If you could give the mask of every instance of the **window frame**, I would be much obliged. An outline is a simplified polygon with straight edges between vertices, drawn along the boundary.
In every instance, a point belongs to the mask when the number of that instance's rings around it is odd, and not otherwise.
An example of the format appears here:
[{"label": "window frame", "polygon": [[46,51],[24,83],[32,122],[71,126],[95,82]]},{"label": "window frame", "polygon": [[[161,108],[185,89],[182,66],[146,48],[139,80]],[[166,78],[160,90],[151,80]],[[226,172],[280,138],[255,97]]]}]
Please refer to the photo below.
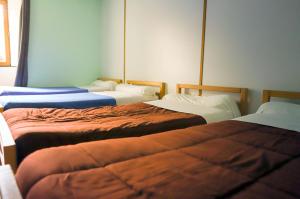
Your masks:
[{"label": "window frame", "polygon": [[11,66],[11,60],[10,47],[9,30],[8,12],[8,4],[7,0],[0,0],[0,4],[3,5],[4,19],[4,36],[5,44],[6,60],[5,62],[1,61],[0,62],[0,67],[4,67]]}]

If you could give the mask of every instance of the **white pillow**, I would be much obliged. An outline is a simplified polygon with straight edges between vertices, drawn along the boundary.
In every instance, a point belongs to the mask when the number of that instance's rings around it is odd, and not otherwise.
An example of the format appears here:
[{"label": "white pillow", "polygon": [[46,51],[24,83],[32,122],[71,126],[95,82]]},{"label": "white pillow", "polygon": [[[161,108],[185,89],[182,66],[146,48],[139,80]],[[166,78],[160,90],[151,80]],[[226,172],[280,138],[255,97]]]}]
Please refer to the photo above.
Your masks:
[{"label": "white pillow", "polygon": [[107,81],[97,80],[93,82],[87,87],[89,87],[89,91],[111,91],[115,90],[115,88],[117,84],[116,82],[112,81]]},{"label": "white pillow", "polygon": [[126,84],[118,84],[116,87],[116,91],[119,91],[131,93],[143,96],[156,96],[156,90],[158,90],[154,87],[148,86],[142,86]]},{"label": "white pillow", "polygon": [[231,112],[233,115],[233,117],[240,117],[241,115],[241,114],[238,107],[236,102],[231,96],[227,95],[212,95],[210,96],[202,96],[202,97],[198,99],[199,103],[206,106],[211,107],[222,109],[226,111]]},{"label": "white pillow", "polygon": [[169,94],[165,95],[162,99],[162,100],[176,102],[185,102],[195,104],[196,100],[196,96],[194,96],[186,94]]},{"label": "white pillow", "polygon": [[258,110],[257,113],[264,114],[274,114],[289,115],[294,116],[300,118],[300,105],[286,102],[268,102],[261,105]]},{"label": "white pillow", "polygon": [[221,95],[201,96],[195,96],[184,94],[168,94],[162,99],[167,101],[178,102],[178,103],[183,102],[210,107],[221,109],[229,112],[232,113],[233,117],[238,117],[242,116],[237,105],[234,99],[227,95]]}]

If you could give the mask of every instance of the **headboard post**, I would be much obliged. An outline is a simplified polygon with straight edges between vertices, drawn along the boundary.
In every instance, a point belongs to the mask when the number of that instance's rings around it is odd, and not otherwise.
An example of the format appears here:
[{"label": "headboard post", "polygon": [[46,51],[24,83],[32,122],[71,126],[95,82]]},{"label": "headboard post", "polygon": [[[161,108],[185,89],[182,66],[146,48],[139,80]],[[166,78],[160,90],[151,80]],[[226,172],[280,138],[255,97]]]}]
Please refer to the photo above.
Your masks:
[{"label": "headboard post", "polygon": [[271,99],[271,97],[285,98],[290,99],[300,100],[300,92],[285,91],[271,90],[263,90],[262,98],[262,102],[265,103],[270,101]]},{"label": "headboard post", "polygon": [[159,87],[159,93],[157,93],[157,94],[160,100],[163,96],[164,96],[166,91],[165,92],[166,88],[166,84],[165,82],[161,82],[145,81],[131,80],[127,80],[127,84],[138,85],[146,86],[150,86]]},{"label": "headboard post", "polygon": [[108,81],[113,81],[117,83],[117,84],[121,84],[123,81],[120,79],[108,78],[104,77],[101,77],[97,78],[97,80]]},{"label": "headboard post", "polygon": [[162,82],[161,84],[160,91],[159,99],[161,99],[165,96],[166,92],[166,83]]},{"label": "headboard post", "polygon": [[176,92],[177,94],[181,94],[182,90],[179,84],[177,84],[176,87]]},{"label": "headboard post", "polygon": [[240,97],[240,110],[242,115],[245,115],[247,113],[248,105],[248,89],[246,88],[241,88]]},{"label": "headboard post", "polygon": [[270,91],[268,90],[263,90],[262,101],[264,103],[269,102],[271,100]]}]

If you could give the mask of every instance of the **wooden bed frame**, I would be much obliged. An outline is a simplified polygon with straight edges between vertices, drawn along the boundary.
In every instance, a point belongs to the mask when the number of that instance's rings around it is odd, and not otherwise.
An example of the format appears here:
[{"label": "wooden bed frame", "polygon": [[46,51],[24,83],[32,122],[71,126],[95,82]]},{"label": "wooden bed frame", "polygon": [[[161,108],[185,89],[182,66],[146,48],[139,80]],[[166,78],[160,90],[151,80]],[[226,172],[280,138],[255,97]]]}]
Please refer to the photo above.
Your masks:
[{"label": "wooden bed frame", "polygon": [[22,199],[22,197],[17,185],[14,175],[9,165],[4,165],[6,166],[0,166],[0,198],[7,199]]},{"label": "wooden bed frame", "polygon": [[119,79],[109,78],[104,77],[100,77],[98,78],[97,79],[97,80],[108,81],[113,81],[119,84],[123,83],[123,80]]},{"label": "wooden bed frame", "polygon": [[202,91],[222,92],[229,93],[235,93],[240,95],[239,107],[240,109],[241,114],[244,115],[247,113],[248,99],[248,89],[246,88],[228,87],[216,86],[212,86],[202,85],[202,86],[190,84],[177,84],[177,93],[182,93],[183,89],[191,89],[200,91],[199,94],[202,95]]},{"label": "wooden bed frame", "polygon": [[263,103],[270,102],[271,98],[271,97],[284,98],[291,99],[300,100],[300,92],[283,91],[273,90],[263,90],[262,99],[262,101]]},{"label": "wooden bed frame", "polygon": [[159,88],[159,92],[156,93],[160,100],[165,94],[167,92],[165,91],[166,89],[166,83],[162,82],[147,81],[131,80],[127,80],[127,84],[137,85],[146,86],[150,86],[157,87]]},{"label": "wooden bed frame", "polygon": [[[5,120],[2,114],[0,114],[0,146],[1,144],[0,151],[0,157],[2,165],[7,164],[11,166],[13,171],[15,172],[17,168],[16,149],[16,145],[6,121]],[[142,81],[133,80],[128,80],[127,82],[128,84],[137,85],[152,86],[157,87],[159,88],[159,92],[157,94],[159,98],[162,98],[165,94],[165,90],[166,84],[163,82]]]}]

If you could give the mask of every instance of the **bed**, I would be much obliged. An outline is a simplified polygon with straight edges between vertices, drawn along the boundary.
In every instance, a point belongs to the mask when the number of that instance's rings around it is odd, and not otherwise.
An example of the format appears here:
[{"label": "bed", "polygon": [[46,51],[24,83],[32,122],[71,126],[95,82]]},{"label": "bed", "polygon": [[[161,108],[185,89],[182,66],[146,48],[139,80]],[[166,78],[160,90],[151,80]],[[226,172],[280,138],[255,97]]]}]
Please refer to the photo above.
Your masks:
[{"label": "bed", "polygon": [[119,79],[103,78],[98,78],[98,79],[90,84],[91,85],[80,87],[82,86],[74,87],[52,87],[44,88],[24,87],[18,87],[4,86],[0,86],[0,96],[7,96],[26,95],[41,95],[58,94],[79,93],[86,93],[90,91],[102,91],[113,90],[110,88],[113,83],[119,84],[123,81]]},{"label": "bed", "polygon": [[[49,147],[71,144],[102,139],[136,136],[140,136],[153,133],[157,133],[168,130],[183,128],[190,126],[203,124],[234,118],[241,114],[234,116],[234,112],[229,109],[220,109],[218,105],[228,104],[218,100],[218,102],[211,107],[204,105],[183,103],[188,106],[188,110],[180,109],[184,107],[179,105],[179,109],[167,108],[159,105],[158,101],[147,103],[139,103],[127,105],[115,106],[108,106],[100,108],[80,109],[11,109],[4,112],[0,119],[1,146],[2,150],[1,157],[3,163],[11,165],[15,171],[17,167],[17,162],[21,162],[26,156],[36,150]],[[241,88],[215,87],[213,90],[234,93],[240,95],[240,106],[244,108],[247,101],[247,89]],[[211,90],[213,87],[200,87],[196,86],[192,89],[201,90]],[[207,98],[210,102],[212,98],[229,99],[225,96],[219,95]],[[181,89],[190,87],[192,85],[178,85]],[[200,109],[196,112],[190,112],[191,107],[193,109]],[[182,94],[182,98],[187,96]],[[166,101],[163,98],[162,102]],[[194,101],[199,103],[199,100]],[[235,102],[232,103],[236,106]]]},{"label": "bed", "polygon": [[[105,91],[99,91],[95,90],[100,88],[96,86],[91,88],[90,87],[91,92],[85,93],[75,93],[43,95],[36,95],[0,96],[0,106],[3,111],[14,108],[66,108],[70,109],[75,108],[84,108],[97,107],[107,105],[126,104],[130,103],[148,101],[157,99],[162,96],[164,92],[165,86],[163,82],[154,82],[138,81],[128,80],[126,84],[120,84],[116,85],[115,90]],[[159,92],[156,92],[155,88],[158,88]]]},{"label": "bed", "polygon": [[[48,199],[53,198],[179,198],[195,198],[199,199],[214,198],[232,198],[236,199],[253,198],[259,199],[272,198],[284,198],[293,199],[300,197],[300,130],[298,122],[300,110],[300,105],[279,106],[272,104],[266,104],[260,108],[256,115],[266,118],[275,116],[279,122],[289,116],[291,129],[273,127],[269,123],[265,124],[260,120],[260,125],[245,117],[206,125],[196,126],[139,137],[106,140],[45,149],[36,152],[27,157],[21,164],[16,174],[16,179],[23,197],[27,199],[40,198]],[[281,110],[286,110],[288,114],[282,113]]]}]

